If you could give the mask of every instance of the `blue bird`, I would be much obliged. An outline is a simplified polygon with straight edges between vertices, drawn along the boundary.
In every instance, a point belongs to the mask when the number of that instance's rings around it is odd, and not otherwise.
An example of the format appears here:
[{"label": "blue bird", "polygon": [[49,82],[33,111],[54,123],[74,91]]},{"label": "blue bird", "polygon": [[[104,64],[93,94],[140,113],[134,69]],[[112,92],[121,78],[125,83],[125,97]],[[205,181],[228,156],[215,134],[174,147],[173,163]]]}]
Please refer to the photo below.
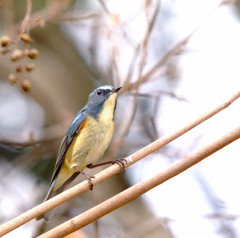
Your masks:
[{"label": "blue bird", "polygon": [[[70,125],[61,143],[51,181],[49,190],[44,201],[45,201],[62,192],[67,185],[74,180],[79,173],[83,174],[90,184],[90,190],[94,187],[90,176],[82,171],[87,167],[95,167],[93,164],[101,158],[111,141],[114,129],[114,117],[117,100],[117,92],[122,88],[120,87],[116,88],[110,85],[105,85],[97,88],[90,94],[87,104],[84,107],[77,115]],[[47,222],[49,221],[52,211],[52,210],[36,218],[38,220],[42,218]],[[121,165],[122,165],[122,162],[116,161]],[[115,163],[111,161],[110,163]]]}]

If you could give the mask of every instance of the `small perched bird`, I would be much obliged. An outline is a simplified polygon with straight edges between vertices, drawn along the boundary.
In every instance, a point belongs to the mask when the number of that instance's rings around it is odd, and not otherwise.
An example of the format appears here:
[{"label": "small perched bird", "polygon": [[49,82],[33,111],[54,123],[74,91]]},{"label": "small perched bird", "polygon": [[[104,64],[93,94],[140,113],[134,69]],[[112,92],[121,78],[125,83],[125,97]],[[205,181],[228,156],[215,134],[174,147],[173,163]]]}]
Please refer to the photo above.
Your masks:
[{"label": "small perched bird", "polygon": [[[84,108],[80,111],[70,125],[61,143],[51,181],[49,190],[44,201],[45,201],[62,192],[67,185],[74,180],[79,173],[82,173],[88,181],[92,190],[93,186],[91,176],[82,171],[87,167],[94,167],[93,163],[100,159],[109,145],[114,131],[114,117],[117,100],[117,93],[122,87],[115,88],[110,85],[97,87],[89,96],[88,101]],[[47,222],[48,222],[51,216],[52,210],[36,218],[38,220],[42,218]]]}]

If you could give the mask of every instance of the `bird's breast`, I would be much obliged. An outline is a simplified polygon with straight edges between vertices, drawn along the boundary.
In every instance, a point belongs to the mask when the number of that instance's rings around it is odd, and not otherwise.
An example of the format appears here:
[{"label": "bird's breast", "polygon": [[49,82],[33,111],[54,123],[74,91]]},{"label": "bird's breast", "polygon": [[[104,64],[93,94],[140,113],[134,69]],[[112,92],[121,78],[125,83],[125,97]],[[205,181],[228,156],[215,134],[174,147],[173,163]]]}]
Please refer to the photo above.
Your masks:
[{"label": "bird's breast", "polygon": [[102,157],[103,154],[109,145],[112,138],[113,133],[114,129],[114,121],[109,119],[108,123],[104,123],[100,121],[96,120],[90,116],[87,116],[84,122],[84,125],[76,136],[69,148],[66,154],[65,161],[69,161],[70,169],[77,165],[80,169],[84,169],[87,165],[95,162]]}]

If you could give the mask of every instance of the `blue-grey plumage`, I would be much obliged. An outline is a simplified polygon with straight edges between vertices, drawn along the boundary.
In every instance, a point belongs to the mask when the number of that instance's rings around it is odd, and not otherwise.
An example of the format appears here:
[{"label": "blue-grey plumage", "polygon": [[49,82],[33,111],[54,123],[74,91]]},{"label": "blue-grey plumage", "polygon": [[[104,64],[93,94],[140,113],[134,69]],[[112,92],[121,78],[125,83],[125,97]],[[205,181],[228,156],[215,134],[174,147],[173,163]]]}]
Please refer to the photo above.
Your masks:
[{"label": "blue-grey plumage", "polygon": [[[45,199],[46,200],[62,192],[67,184],[68,185],[84,168],[100,159],[110,143],[114,129],[114,116],[117,100],[117,93],[121,87],[115,88],[109,85],[105,85],[94,90],[89,96],[88,102],[85,106],[77,115],[70,125],[61,143],[49,190]],[[46,221],[49,221],[51,211],[50,211],[37,218],[37,220],[42,218]]]}]

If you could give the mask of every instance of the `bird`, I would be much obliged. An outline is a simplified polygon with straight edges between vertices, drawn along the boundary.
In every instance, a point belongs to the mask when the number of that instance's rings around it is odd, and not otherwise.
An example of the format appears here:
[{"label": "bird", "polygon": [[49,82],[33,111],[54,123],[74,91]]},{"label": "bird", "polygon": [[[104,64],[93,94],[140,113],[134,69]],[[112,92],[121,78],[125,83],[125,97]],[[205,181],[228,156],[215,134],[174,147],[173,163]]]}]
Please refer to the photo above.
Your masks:
[{"label": "bird", "polygon": [[[95,165],[93,164],[100,159],[110,144],[114,130],[114,123],[115,111],[117,103],[117,94],[121,87],[116,88],[111,85],[104,85],[95,89],[90,95],[86,104],[78,113],[75,118],[71,123],[65,135],[62,140],[55,165],[48,192],[44,200],[45,201],[55,196],[63,191],[67,185],[69,185],[80,173],[83,174],[88,181],[92,191],[93,187],[93,183],[90,176],[83,171],[87,167],[91,168],[108,163],[117,163],[122,167],[125,165],[119,160],[107,162]],[[45,222],[49,222],[52,217],[53,212],[51,210],[36,218],[36,220],[44,219]]]}]

